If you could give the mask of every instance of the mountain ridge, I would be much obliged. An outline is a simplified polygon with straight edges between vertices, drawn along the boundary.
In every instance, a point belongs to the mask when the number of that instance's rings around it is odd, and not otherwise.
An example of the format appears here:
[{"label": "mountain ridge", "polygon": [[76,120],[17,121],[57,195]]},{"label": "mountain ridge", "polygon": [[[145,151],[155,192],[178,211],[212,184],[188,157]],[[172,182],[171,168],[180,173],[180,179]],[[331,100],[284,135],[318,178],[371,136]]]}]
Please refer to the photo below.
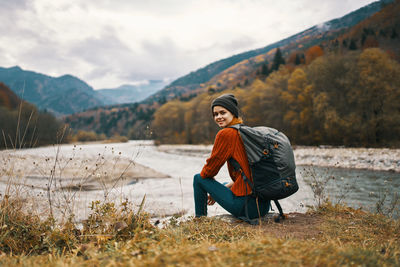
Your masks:
[{"label": "mountain ridge", "polygon": [[[49,111],[58,116],[76,113],[95,106],[103,106],[111,103],[108,99],[95,91],[92,87],[82,80],[69,74],[62,75],[58,77],[54,77],[33,71],[25,70],[18,66],[7,68],[0,67],[0,81],[5,84],[21,98],[38,106],[39,109]],[[64,97],[69,95],[69,97]]]},{"label": "mountain ridge", "polygon": [[98,89],[96,91],[108,98],[112,100],[113,104],[121,104],[138,102],[143,100],[147,97],[160,90],[166,86],[168,82],[161,80],[149,80],[147,83],[135,85],[129,84],[125,84],[118,86],[120,87],[112,88]]},{"label": "mountain ridge", "polygon": [[[273,43],[261,48],[256,49],[237,54],[211,63],[206,66],[181,77],[175,80],[169,85],[144,100],[143,103],[149,104],[154,101],[158,101],[162,99],[170,100],[183,94],[189,94],[191,90],[196,90],[203,83],[209,81],[218,74],[232,66],[242,61],[268,52],[276,48],[292,43],[296,40],[308,35],[312,34],[316,35],[325,32],[318,29],[318,24],[305,30]],[[338,30],[351,27],[379,11],[383,5],[393,2],[393,0],[380,0],[382,1],[377,1],[353,11],[339,18],[333,19],[319,24],[329,25],[330,29],[328,30]]]}]

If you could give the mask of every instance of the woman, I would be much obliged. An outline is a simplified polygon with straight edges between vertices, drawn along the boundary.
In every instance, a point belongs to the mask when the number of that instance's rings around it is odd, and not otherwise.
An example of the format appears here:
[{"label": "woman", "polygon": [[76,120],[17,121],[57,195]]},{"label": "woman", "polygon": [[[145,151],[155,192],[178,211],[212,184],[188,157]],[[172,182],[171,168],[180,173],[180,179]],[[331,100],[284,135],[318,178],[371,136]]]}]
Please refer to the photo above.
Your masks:
[{"label": "woman", "polygon": [[[235,217],[242,218],[246,218],[245,205],[247,199],[248,218],[253,219],[266,214],[270,207],[269,202],[258,200],[258,205],[256,200],[253,196],[245,197],[251,194],[251,189],[249,185],[245,183],[240,172],[235,170],[229,161],[232,158],[238,162],[246,176],[251,178],[251,173],[244,145],[237,130],[229,127],[244,122],[239,117],[238,103],[236,98],[231,94],[224,94],[213,101],[211,107],[214,120],[221,129],[216,136],[211,155],[207,160],[200,174],[195,175],[193,183],[194,190],[195,210],[195,217],[207,216],[207,204],[212,205],[216,202]],[[218,173],[220,169],[228,160],[228,170],[232,181],[225,186],[214,179],[214,176]]]}]

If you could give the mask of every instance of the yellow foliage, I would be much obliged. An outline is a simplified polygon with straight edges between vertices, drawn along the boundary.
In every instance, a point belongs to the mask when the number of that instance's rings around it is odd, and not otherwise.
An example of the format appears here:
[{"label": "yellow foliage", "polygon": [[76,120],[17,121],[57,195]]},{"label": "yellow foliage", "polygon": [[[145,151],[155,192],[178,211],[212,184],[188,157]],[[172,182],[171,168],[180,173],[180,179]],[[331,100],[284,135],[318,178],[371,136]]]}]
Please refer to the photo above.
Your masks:
[{"label": "yellow foliage", "polygon": [[[217,129],[211,117],[210,103],[214,98],[223,93],[231,92],[239,99],[239,103],[245,123],[251,126],[266,125],[279,129],[286,133],[294,144],[374,145],[387,143],[395,144],[400,134],[400,66],[383,51],[377,48],[373,48],[358,52],[349,53],[345,55],[335,54],[320,55],[307,66],[298,67],[292,70],[283,67],[272,73],[264,80],[254,79],[244,88],[237,87],[232,91],[211,91],[200,95],[185,103],[176,101],[172,101],[166,104],[155,113],[154,125],[157,130],[158,138],[164,142],[180,142],[197,143],[212,142]],[[230,84],[231,88],[235,87],[234,82],[238,80],[237,75],[244,75],[236,70],[249,62],[243,62],[225,71],[223,75],[213,80],[215,85],[217,81],[222,84],[221,89]]]}]

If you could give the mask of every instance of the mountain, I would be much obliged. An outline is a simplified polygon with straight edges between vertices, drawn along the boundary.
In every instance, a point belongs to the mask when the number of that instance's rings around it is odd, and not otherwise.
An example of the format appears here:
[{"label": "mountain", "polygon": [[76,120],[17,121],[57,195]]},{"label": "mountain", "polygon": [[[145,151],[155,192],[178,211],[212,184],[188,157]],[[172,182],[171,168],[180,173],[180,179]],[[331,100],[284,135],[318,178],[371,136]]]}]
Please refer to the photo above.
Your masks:
[{"label": "mountain", "polygon": [[[276,48],[298,43],[301,40],[307,40],[303,46],[311,46],[321,41],[321,35],[328,33],[341,33],[374,14],[380,10],[386,4],[393,2],[393,0],[382,0],[370,4],[344,16],[312,27],[306,30],[282,40],[266,46],[262,48],[249,51],[232,56],[212,63],[202,68],[192,72],[174,81],[162,90],[156,93],[145,100],[145,103],[163,101],[183,96],[192,97],[197,94],[202,84],[209,81],[218,74],[238,63],[272,51]],[[288,55],[287,50],[284,55]],[[259,63],[256,67],[260,67]],[[252,64],[255,62],[249,62]]]},{"label": "mountain", "polygon": [[[210,64],[199,70],[177,79],[168,86],[142,101],[138,103],[127,105],[118,105],[107,107],[97,108],[67,117],[66,121],[72,128],[77,129],[93,130],[99,133],[104,133],[108,135],[117,133],[127,135],[131,138],[149,138],[146,133],[151,133],[150,126],[155,112],[166,102],[172,99],[187,101],[199,94],[207,91],[211,94],[218,91],[251,85],[253,80],[258,79],[265,80],[267,75],[263,75],[261,71],[263,65],[273,63],[278,46],[287,62],[285,66],[290,70],[296,69],[296,64],[308,64],[317,56],[312,54],[316,51],[321,53],[336,52],[340,54],[349,52],[351,48],[349,43],[353,42],[358,44],[360,50],[362,41],[358,39],[357,35],[351,34],[356,29],[360,29],[362,33],[367,31],[371,35],[371,28],[379,41],[377,46],[393,54],[393,58],[400,54],[398,42],[400,38],[396,37],[396,33],[400,33],[400,26],[399,17],[396,12],[400,4],[399,0],[394,3],[389,5],[389,1],[375,2],[340,18],[315,26],[290,37],[260,49],[239,54]],[[373,28],[372,26],[382,20],[385,21],[383,28]],[[299,57],[300,63],[293,60]],[[391,32],[390,36],[385,32]],[[393,47],[397,47],[396,51]]]},{"label": "mountain", "polygon": [[[391,57],[400,61],[400,47],[399,43],[400,23],[400,0],[395,1],[397,2],[387,1],[376,2],[349,14],[340,19],[336,19],[310,28],[288,39],[293,40],[279,47],[287,62],[286,67],[293,69],[298,64],[308,64],[317,57],[325,53],[333,52],[344,53],[352,50],[363,49],[371,47],[378,47],[384,50],[391,55]],[[271,68],[277,50],[273,49],[268,52],[240,62],[224,70],[190,92],[190,98],[206,90],[219,91],[241,87],[248,85],[255,79],[264,79],[267,77],[260,74],[263,63]],[[364,17],[377,7],[379,3],[380,10],[362,20],[359,18]],[[357,21],[360,22],[351,27],[340,28],[344,25],[350,25]],[[177,97],[183,100],[187,100],[187,93]],[[300,59],[300,62],[296,63],[296,58]],[[278,42],[282,44],[285,42]]]},{"label": "mountain", "polygon": [[114,103],[119,104],[139,102],[151,95],[160,90],[167,85],[167,82],[162,80],[150,80],[148,83],[135,85],[128,85],[130,84],[123,85],[117,88],[109,89],[105,89],[95,90],[105,97],[109,99]]},{"label": "mountain", "polygon": [[17,66],[9,68],[0,68],[0,82],[3,82],[21,98],[36,105],[41,110],[46,110],[58,116],[80,112],[91,107],[107,105],[112,103],[108,98],[97,92],[90,86],[83,81],[71,75],[65,75],[58,77],[52,77],[38,73],[24,70]]}]

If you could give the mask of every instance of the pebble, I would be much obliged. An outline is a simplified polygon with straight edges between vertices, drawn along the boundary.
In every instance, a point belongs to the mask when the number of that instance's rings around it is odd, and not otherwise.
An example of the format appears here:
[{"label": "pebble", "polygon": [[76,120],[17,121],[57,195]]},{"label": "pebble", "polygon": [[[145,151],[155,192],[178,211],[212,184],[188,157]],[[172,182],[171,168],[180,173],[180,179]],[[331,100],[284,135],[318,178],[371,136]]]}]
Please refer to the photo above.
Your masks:
[{"label": "pebble", "polygon": [[332,167],[349,168],[387,171],[400,172],[400,149],[376,148],[343,148],[297,147],[294,151],[296,163],[298,165],[310,165],[326,167]]}]

